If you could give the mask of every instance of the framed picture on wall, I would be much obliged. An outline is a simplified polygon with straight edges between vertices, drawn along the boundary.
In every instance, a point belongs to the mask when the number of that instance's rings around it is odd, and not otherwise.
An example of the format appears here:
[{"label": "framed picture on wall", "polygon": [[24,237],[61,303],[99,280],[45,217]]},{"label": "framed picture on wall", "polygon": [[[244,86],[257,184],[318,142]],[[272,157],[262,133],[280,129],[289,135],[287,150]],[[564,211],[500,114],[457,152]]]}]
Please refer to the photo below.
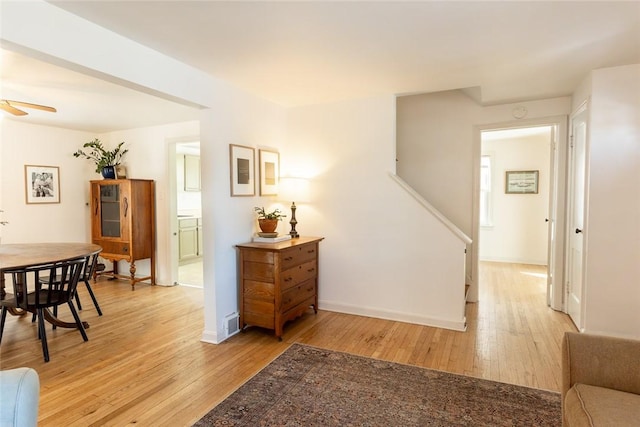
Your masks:
[{"label": "framed picture on wall", "polygon": [[266,150],[259,150],[259,168],[260,190],[260,196],[273,196],[278,194],[279,174],[279,153],[277,152]]},{"label": "framed picture on wall", "polygon": [[127,178],[126,167],[123,165],[119,165],[115,166],[115,174],[117,179],[125,179]]},{"label": "framed picture on wall", "polygon": [[255,175],[254,170],[255,152],[254,148],[245,146],[230,144],[230,166],[231,196],[255,196]]},{"label": "framed picture on wall", "polygon": [[538,184],[539,170],[530,170],[528,171],[505,171],[505,194],[538,194]]},{"label": "framed picture on wall", "polygon": [[60,203],[60,194],[59,167],[53,166],[25,165],[25,195],[27,204],[43,204]]}]

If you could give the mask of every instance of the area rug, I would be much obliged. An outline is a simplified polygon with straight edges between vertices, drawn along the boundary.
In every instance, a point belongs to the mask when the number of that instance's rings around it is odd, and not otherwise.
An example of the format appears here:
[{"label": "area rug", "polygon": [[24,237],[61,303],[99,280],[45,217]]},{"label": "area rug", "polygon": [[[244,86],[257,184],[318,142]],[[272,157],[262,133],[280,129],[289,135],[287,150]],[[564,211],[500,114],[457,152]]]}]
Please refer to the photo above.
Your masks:
[{"label": "area rug", "polygon": [[561,401],[558,393],[485,380],[412,366],[388,362],[298,344],[294,344],[281,355],[198,421],[194,426],[452,426],[561,426]]}]

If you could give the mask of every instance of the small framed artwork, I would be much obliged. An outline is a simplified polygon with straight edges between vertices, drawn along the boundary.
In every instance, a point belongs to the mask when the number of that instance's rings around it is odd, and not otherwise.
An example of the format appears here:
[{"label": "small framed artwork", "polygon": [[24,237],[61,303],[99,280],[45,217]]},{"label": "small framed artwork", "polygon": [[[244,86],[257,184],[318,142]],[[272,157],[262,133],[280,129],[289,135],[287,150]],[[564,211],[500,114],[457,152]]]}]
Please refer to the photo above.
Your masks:
[{"label": "small framed artwork", "polygon": [[231,191],[231,196],[255,196],[255,150],[251,147],[230,144],[230,169]]},{"label": "small framed artwork", "polygon": [[279,172],[279,153],[277,152],[266,150],[259,150],[259,161],[260,195],[263,196],[273,196],[278,194]]},{"label": "small framed artwork", "polygon": [[506,171],[505,182],[505,194],[538,194],[538,184],[539,170],[530,170],[528,171]]},{"label": "small framed artwork", "polygon": [[33,204],[60,203],[60,183],[59,168],[54,166],[25,165],[25,184],[26,204]]},{"label": "small framed artwork", "polygon": [[115,171],[116,179],[125,179],[127,178],[126,167],[123,165],[119,165],[115,166]]}]

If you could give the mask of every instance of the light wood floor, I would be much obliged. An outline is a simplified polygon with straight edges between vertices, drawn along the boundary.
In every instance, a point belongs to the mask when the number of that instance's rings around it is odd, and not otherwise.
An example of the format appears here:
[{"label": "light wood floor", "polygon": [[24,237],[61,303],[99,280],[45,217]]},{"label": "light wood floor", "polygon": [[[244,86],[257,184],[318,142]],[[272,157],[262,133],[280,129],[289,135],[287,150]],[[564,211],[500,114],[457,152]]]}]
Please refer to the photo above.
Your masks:
[{"label": "light wood floor", "polygon": [[85,344],[76,330],[48,330],[51,361],[44,364],[35,326],[28,316],[8,318],[0,351],[0,369],[28,366],[38,370],[41,382],[39,426],[189,426],[253,375],[295,342],[387,360],[544,389],[560,390],[560,344],[563,331],[576,330],[567,316],[549,309],[545,303],[544,269],[536,266],[482,263],[480,303],[467,304],[468,332],[460,332],[323,311],[314,316],[312,311],[285,327],[284,341],[280,342],[266,331],[252,328],[216,346],[200,342],[203,325],[202,289],[186,287],[153,287],[139,283],[133,293],[126,282],[100,281],[94,287],[105,315],[98,317],[83,286],[80,293],[85,306],[80,316],[91,324]]},{"label": "light wood floor", "polygon": [[178,270],[178,282],[181,284],[196,287],[202,288],[204,283],[203,272],[203,262],[201,258],[197,260],[179,265]]}]

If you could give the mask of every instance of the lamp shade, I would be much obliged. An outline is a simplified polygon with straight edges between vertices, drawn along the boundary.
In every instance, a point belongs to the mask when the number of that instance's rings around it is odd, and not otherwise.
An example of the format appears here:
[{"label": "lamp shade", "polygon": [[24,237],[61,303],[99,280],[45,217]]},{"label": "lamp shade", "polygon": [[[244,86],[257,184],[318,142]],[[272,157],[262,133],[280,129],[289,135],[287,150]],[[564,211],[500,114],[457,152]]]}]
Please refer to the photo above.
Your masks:
[{"label": "lamp shade", "polygon": [[305,178],[289,177],[281,177],[279,184],[279,199],[285,201],[299,203],[308,203],[310,200],[309,181]]}]

